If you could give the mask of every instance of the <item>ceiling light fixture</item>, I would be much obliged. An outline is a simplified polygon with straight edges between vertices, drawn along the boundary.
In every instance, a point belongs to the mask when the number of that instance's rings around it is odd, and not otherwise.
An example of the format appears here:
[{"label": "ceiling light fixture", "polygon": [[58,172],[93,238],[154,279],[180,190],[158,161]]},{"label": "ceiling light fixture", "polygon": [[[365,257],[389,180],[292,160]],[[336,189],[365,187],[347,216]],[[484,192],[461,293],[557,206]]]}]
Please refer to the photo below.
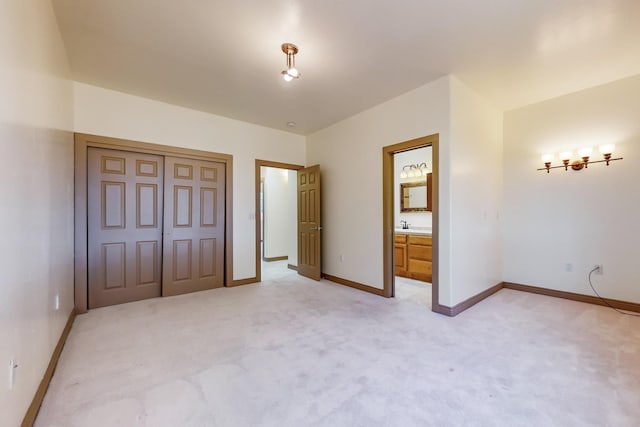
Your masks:
[{"label": "ceiling light fixture", "polygon": [[289,82],[300,77],[300,73],[295,66],[295,56],[298,52],[298,47],[291,43],[285,43],[281,45],[282,51],[286,54],[287,60],[287,68],[281,72],[282,75],[285,81]]}]

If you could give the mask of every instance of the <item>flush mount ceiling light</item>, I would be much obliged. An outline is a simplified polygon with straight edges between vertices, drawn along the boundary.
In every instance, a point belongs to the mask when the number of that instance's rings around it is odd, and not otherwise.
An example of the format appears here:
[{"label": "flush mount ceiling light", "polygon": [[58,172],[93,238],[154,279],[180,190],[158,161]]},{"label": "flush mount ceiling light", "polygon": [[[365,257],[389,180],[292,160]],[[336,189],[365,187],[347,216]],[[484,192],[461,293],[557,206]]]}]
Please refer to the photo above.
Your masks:
[{"label": "flush mount ceiling light", "polygon": [[287,60],[287,68],[281,72],[282,75],[285,81],[289,82],[300,77],[300,73],[295,67],[295,56],[298,52],[298,47],[291,43],[285,43],[281,45],[282,51],[286,54]]}]

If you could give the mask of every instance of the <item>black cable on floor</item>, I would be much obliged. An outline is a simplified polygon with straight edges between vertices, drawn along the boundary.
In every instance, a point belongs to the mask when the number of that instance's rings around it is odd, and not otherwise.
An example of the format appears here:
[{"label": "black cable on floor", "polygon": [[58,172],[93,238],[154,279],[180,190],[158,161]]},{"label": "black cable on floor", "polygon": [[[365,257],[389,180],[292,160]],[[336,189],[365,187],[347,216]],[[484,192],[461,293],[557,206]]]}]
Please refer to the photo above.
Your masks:
[{"label": "black cable on floor", "polygon": [[635,313],[631,313],[621,310],[620,310],[613,306],[597,292],[592,283],[591,279],[591,275],[597,270],[598,270],[598,267],[596,267],[591,270],[588,275],[588,279],[590,287],[600,300],[609,307],[619,313],[625,315],[637,317],[640,317],[640,314]]}]

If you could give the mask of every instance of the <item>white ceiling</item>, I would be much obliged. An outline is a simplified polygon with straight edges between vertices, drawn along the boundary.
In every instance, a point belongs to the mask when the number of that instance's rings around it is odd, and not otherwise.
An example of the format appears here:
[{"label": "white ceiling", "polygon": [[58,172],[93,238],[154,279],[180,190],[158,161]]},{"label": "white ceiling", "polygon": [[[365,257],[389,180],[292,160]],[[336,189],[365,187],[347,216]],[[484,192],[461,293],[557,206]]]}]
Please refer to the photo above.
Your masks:
[{"label": "white ceiling", "polygon": [[[74,80],[305,135],[450,73],[455,75],[504,110],[640,73],[640,0],[248,0],[53,0]],[[286,64],[280,45],[284,42],[293,42],[301,48],[296,60],[301,79],[286,84],[279,74]],[[292,130],[285,125],[291,121],[298,123]]]}]

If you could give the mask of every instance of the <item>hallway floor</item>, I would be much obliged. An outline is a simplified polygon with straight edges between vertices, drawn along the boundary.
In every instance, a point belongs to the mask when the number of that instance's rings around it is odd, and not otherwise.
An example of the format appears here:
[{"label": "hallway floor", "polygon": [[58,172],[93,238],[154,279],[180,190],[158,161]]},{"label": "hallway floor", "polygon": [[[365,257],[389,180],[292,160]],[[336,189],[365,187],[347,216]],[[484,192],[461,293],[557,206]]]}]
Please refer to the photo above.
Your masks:
[{"label": "hallway floor", "polygon": [[504,289],[455,318],[442,316],[401,299],[387,299],[325,281],[310,281],[292,272],[263,283],[150,300],[92,310],[76,319],[35,425],[40,426],[397,426],[636,426],[640,415],[640,319],[622,316],[607,308]]}]

